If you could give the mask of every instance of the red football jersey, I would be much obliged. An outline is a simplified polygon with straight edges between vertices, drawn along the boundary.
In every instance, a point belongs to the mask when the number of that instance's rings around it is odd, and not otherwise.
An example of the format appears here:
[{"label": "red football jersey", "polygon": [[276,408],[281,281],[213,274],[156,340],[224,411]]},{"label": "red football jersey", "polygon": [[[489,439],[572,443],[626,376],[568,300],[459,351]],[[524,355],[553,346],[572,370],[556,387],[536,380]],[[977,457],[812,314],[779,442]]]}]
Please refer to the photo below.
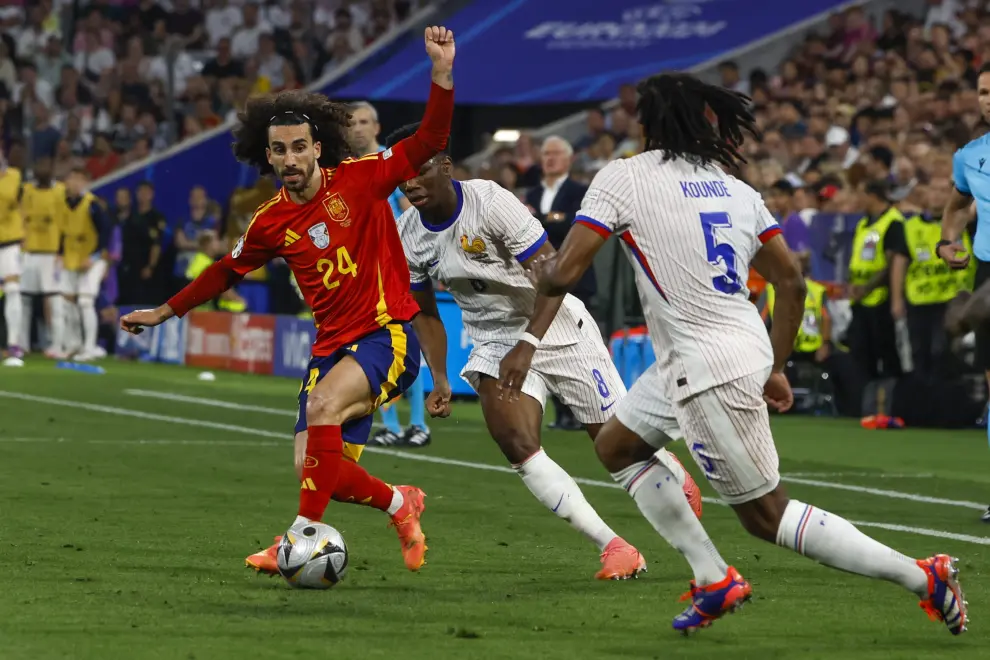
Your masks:
[{"label": "red football jersey", "polygon": [[417,175],[421,166],[446,146],[453,110],[453,90],[432,84],[423,120],[415,133],[384,152],[357,159],[345,159],[337,168],[320,170],[321,184],[319,191],[308,203],[294,204],[284,189],[273,199],[259,207],[245,233],[230,252],[169,300],[168,305],[177,317],[220,294],[247,274],[279,256],[288,263],[317,322],[318,331],[312,354],[323,357],[395,320],[410,321],[418,309],[409,291],[409,271],[395,222],[387,198],[400,183]]},{"label": "red football jersey", "polygon": [[283,188],[278,195],[258,209],[247,230],[230,254],[224,256],[221,263],[242,277],[276,257],[282,257],[291,269],[307,304],[312,310],[318,329],[313,355],[324,356],[382,327],[391,320],[409,321],[419,310],[410,293],[409,271],[391,208],[386,199],[400,182],[417,175],[401,151],[401,144],[391,150],[357,159],[347,159],[334,169],[321,170],[323,184],[315,197],[305,204],[294,203]]}]

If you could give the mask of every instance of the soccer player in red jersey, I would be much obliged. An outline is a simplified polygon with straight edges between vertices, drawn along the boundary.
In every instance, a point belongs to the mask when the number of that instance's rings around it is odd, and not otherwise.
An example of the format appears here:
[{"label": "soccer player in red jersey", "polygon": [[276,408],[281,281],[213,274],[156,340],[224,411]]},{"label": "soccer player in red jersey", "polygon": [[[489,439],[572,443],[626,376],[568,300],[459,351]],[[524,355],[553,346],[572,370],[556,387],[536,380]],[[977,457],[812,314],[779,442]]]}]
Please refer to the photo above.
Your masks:
[{"label": "soccer player in red jersey", "polygon": [[[279,256],[291,269],[319,327],[310,365],[300,391],[296,439],[296,464],[301,486],[297,523],[321,520],[330,499],[368,505],[387,512],[397,530],[406,567],[415,571],[424,564],[427,547],[420,523],[425,494],[414,486],[391,486],[369,475],[357,462],[367,440],[375,410],[407,389],[419,372],[420,348],[410,322],[419,310],[410,293],[409,270],[387,198],[400,183],[416,176],[423,164],[446,147],[453,110],[452,64],[456,50],[452,31],[436,26],[425,29],[425,47],[433,63],[431,90],[420,129],[409,138],[380,153],[353,160],[347,140],[350,117],[344,106],[317,94],[291,91],[249,99],[235,130],[234,155],[266,174],[274,173],[284,184],[277,196],[259,207],[246,231],[233,250],[158,309],[136,311],[121,318],[121,328],[132,333],[184,314],[236,284],[243,276]],[[275,545],[247,558],[247,564],[264,573],[277,573]]]}]

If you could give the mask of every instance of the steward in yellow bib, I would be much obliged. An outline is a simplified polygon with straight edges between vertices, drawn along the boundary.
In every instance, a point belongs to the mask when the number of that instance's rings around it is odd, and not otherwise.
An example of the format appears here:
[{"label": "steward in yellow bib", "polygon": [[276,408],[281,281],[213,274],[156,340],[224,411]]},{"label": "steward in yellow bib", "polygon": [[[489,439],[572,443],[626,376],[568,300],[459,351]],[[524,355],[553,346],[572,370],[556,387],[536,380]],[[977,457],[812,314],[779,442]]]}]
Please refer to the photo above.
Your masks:
[{"label": "steward in yellow bib", "polygon": [[[831,321],[825,305],[827,300],[825,286],[806,277],[805,281],[807,288],[802,323],[795,339],[793,358],[821,363],[830,355]],[[768,284],[765,290],[763,309],[767,318],[772,324],[775,293],[773,286]]]},{"label": "steward in yellow bib", "polygon": [[889,267],[893,254],[886,240],[891,227],[902,228],[903,215],[890,201],[888,184],[882,181],[868,183],[862,196],[866,214],[857,224],[849,258],[850,301],[852,305],[852,317],[846,341],[852,356],[863,368],[868,378],[895,377],[901,374],[900,361],[896,346],[895,328],[890,309],[889,290]]},{"label": "steward in yellow bib", "polygon": [[[927,215],[915,215],[904,222],[902,227],[888,232],[887,245],[894,253],[891,269],[891,310],[895,320],[906,318],[911,348],[913,373],[924,378],[931,378],[948,347],[948,340],[944,327],[946,309],[965,284],[967,271],[954,271],[937,255],[935,246],[941,239],[941,212],[951,190],[948,179],[933,181],[928,188],[924,204],[928,211]],[[962,243],[967,252],[972,252],[972,244],[968,234],[963,232]]]},{"label": "steward in yellow bib", "polygon": [[[191,257],[184,275],[189,282],[193,281],[225,252],[214,231],[203,231],[197,236],[198,251]],[[233,313],[240,313],[247,310],[247,305],[243,298],[238,295],[235,289],[231,288],[223,293],[216,301],[217,309]],[[213,309],[212,303],[205,303],[196,309],[204,311]]]}]

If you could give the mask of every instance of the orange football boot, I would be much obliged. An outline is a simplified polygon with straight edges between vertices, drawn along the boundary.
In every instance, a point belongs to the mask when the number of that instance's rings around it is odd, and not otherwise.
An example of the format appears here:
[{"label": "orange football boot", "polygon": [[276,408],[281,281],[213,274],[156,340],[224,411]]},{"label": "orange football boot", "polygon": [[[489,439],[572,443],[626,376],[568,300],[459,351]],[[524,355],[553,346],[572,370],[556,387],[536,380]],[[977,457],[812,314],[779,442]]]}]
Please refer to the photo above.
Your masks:
[{"label": "orange football boot", "polygon": [[405,485],[394,486],[403,496],[404,502],[401,508],[391,518],[390,525],[395,528],[401,544],[401,549],[405,565],[411,571],[418,571],[425,563],[425,555],[428,548],[426,544],[426,538],[421,528],[420,520],[425,508],[425,493],[417,487]]},{"label": "orange football boot", "polygon": [[246,565],[260,573],[272,576],[279,574],[277,563],[277,550],[282,538],[281,536],[275,536],[273,545],[265,549],[248,556],[245,560]]},{"label": "orange football boot", "polygon": [[647,571],[646,561],[639,551],[620,537],[615,537],[606,547],[601,555],[602,569],[594,576],[601,580],[621,580],[638,577],[640,573]]},{"label": "orange football boot", "polygon": [[703,505],[701,492],[699,487],[691,475],[673,453],[670,453],[670,458],[680,466],[684,474],[684,482],[682,488],[685,495],[691,507],[698,519],[702,518],[702,509]]}]

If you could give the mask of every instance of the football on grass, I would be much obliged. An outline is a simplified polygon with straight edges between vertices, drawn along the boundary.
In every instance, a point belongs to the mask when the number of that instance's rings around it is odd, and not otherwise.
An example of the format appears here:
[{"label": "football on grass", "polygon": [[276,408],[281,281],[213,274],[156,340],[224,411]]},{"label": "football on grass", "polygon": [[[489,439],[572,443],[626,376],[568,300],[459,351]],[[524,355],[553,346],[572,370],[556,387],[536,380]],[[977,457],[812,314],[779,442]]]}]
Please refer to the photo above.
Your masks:
[{"label": "football on grass", "polygon": [[348,555],[344,539],[337,529],[322,523],[301,523],[292,526],[282,537],[278,548],[277,563],[280,574],[294,587],[313,589],[328,589],[336,585],[345,575],[348,564]]}]

